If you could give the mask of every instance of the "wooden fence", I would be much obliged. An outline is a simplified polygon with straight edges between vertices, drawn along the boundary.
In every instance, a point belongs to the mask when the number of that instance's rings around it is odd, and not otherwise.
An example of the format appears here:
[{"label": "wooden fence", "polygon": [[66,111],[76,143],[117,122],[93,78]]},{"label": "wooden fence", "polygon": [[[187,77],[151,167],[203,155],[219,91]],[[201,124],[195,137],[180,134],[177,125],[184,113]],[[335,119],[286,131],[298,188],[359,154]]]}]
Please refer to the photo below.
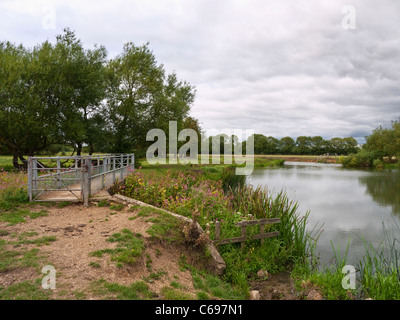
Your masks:
[{"label": "wooden fence", "polygon": [[260,229],[258,234],[252,236],[250,239],[261,239],[261,245],[265,244],[264,243],[264,239],[267,238],[275,237],[279,235],[279,231],[269,232],[265,232],[265,226],[268,224],[275,224],[280,222],[280,218],[276,218],[272,219],[268,219],[248,220],[242,221],[235,224],[237,226],[241,228],[241,236],[237,237],[221,239],[221,224],[219,220],[215,224],[215,236],[214,245],[218,246],[224,244],[240,242],[242,251],[245,247],[245,242],[247,239],[247,226],[255,225],[259,225]]}]

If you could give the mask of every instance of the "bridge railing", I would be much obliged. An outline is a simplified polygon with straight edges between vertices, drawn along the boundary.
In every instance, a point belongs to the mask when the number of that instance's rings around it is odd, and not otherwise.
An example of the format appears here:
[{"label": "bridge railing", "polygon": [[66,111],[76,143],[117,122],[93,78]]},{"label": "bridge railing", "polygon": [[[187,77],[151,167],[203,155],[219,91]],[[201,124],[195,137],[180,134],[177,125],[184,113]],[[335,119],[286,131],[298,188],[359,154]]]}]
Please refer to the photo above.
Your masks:
[{"label": "bridge railing", "polygon": [[117,180],[122,181],[130,171],[134,169],[134,154],[105,154],[99,155],[64,157],[30,157],[28,160],[28,195],[30,201],[66,201],[61,195],[67,194],[73,197],[78,201],[83,201],[87,206],[91,194],[99,190],[112,186]]}]

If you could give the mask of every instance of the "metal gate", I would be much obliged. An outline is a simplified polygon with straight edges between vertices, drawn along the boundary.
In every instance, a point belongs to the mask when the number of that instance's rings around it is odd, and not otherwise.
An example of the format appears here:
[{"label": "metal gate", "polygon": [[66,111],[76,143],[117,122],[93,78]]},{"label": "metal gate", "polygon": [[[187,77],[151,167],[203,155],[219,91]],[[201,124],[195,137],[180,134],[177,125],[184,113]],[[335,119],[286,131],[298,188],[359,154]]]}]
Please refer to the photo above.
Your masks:
[{"label": "metal gate", "polygon": [[79,156],[69,157],[29,157],[28,162],[28,193],[30,201],[82,201],[88,206],[89,198],[97,194],[101,191],[112,186],[115,182],[123,180],[129,172],[134,170],[134,154],[125,154],[115,155],[108,154],[104,155]]}]

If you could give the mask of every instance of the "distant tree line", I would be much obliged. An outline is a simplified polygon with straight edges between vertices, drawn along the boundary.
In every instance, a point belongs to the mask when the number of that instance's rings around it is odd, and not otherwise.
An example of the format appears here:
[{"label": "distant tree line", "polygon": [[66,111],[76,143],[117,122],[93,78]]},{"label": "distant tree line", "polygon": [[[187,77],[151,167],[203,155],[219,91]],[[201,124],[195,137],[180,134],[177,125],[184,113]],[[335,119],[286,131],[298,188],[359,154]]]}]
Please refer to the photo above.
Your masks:
[{"label": "distant tree line", "polygon": [[296,138],[296,140],[288,136],[279,139],[269,136],[267,137],[261,134],[254,134],[254,154],[269,154],[273,155],[278,154],[295,155],[320,155],[330,153],[328,154],[346,155],[353,152],[356,152],[358,148],[358,142],[352,137],[340,138],[336,137],[329,140],[325,139],[320,136],[300,136]]},{"label": "distant tree line", "polygon": [[98,152],[136,152],[144,154],[147,146],[146,133],[152,128],[168,129],[169,120],[177,121],[179,131],[186,125],[193,127],[198,126],[198,121],[188,115],[195,96],[195,88],[187,82],[180,81],[175,73],[166,74],[163,65],[158,64],[148,44],[137,46],[130,42],[125,44],[121,53],[113,59],[108,59],[106,47],[96,46],[92,49],[86,49],[72,30],[65,29],[63,34],[57,36],[55,44],[46,41],[30,49],[7,42],[0,42],[0,153],[13,155],[13,163],[16,168],[27,163],[24,156],[33,156],[51,150],[71,150],[79,156],[85,147],[89,153]]},{"label": "distant tree line", "polygon": [[[358,142],[352,137],[340,138],[336,137],[328,140],[324,139],[320,136],[300,136],[295,139],[289,136],[279,139],[271,136],[267,136],[260,134],[254,134],[245,141],[240,142],[236,136],[230,136],[225,134],[221,134],[212,137],[208,137],[209,153],[216,152],[223,154],[226,147],[233,149],[240,143],[242,144],[242,154],[246,153],[246,144],[249,139],[254,139],[254,154],[259,155],[318,155],[327,154],[347,155],[358,151],[359,149]],[[219,141],[219,145],[215,142],[213,146],[213,141]],[[247,154],[252,154],[250,149]]]}]

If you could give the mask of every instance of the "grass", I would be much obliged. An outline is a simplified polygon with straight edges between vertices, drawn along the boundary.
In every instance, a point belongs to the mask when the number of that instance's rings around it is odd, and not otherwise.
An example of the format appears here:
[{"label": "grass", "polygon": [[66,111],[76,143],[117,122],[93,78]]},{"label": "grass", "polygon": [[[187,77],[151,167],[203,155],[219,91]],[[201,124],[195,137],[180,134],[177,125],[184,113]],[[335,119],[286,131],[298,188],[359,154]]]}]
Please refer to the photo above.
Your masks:
[{"label": "grass", "polygon": [[39,217],[46,216],[47,216],[47,211],[45,210],[35,211],[33,212],[27,209],[18,209],[14,211],[0,212],[0,221],[3,222],[8,222],[10,226],[11,225],[15,225],[16,224],[25,222],[25,218],[35,219]]},{"label": "grass", "polygon": [[32,281],[24,281],[10,286],[6,288],[0,287],[0,300],[49,300],[51,295],[50,290],[45,290],[41,288],[41,278],[36,279],[38,280]]},{"label": "grass", "polygon": [[[264,246],[260,246],[260,240],[248,240],[244,251],[240,251],[240,244],[229,244],[220,246],[219,251],[227,266],[224,276],[224,280],[239,288],[244,293],[248,291],[248,281],[258,270],[267,268],[269,272],[274,273],[292,268],[295,263],[306,261],[312,253],[313,243],[319,234],[306,231],[308,213],[301,215],[298,211],[298,204],[290,200],[283,191],[274,196],[266,188],[246,186],[243,179],[238,180],[233,166],[206,166],[202,167],[189,165],[184,168],[174,169],[167,166],[163,169],[159,167],[147,173],[146,169],[139,170],[128,176],[124,183],[116,191],[167,210],[195,219],[208,232],[210,238],[214,239],[214,221],[221,221],[221,238],[227,238],[240,236],[240,229],[234,224],[242,220],[272,218],[280,218],[280,223],[269,227],[271,231],[279,231],[279,238],[266,240]],[[156,216],[150,216],[147,221],[154,223],[147,232],[156,238],[166,241],[176,241],[179,234],[172,234],[177,231],[175,218],[167,214],[160,213]],[[248,236],[259,232],[258,226],[248,228]],[[142,209],[138,215],[146,216],[151,213],[150,209]],[[211,292],[212,296],[217,293]]]},{"label": "grass", "polygon": [[115,283],[110,283],[103,279],[93,282],[91,291],[95,293],[100,296],[104,296],[107,300],[111,299],[124,300],[146,300],[154,298],[155,294],[151,292],[146,282],[142,281],[138,281],[134,282],[128,286],[123,285]]},{"label": "grass", "polygon": [[116,262],[117,267],[122,267],[125,265],[131,265],[135,264],[138,258],[141,257],[144,251],[144,243],[141,234],[134,234],[128,229],[123,229],[120,233],[115,233],[108,238],[107,241],[113,243],[117,243],[117,247],[113,249],[104,249],[95,251],[90,254],[96,257],[100,257],[104,254],[111,254],[111,260]]}]

